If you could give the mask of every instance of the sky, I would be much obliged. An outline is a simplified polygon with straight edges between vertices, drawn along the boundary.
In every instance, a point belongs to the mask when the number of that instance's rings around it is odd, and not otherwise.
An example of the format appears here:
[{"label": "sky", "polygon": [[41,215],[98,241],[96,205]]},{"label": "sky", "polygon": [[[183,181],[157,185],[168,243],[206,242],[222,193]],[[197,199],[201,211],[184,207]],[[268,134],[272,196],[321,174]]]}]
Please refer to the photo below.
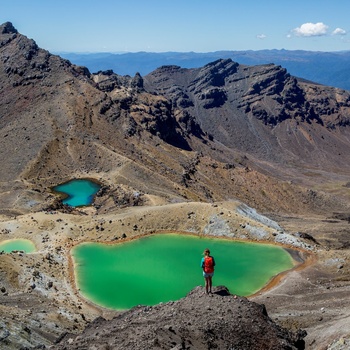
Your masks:
[{"label": "sky", "polygon": [[166,52],[170,51],[183,52],[210,52],[224,50],[250,50],[273,49],[323,51],[337,51],[350,50],[350,0],[171,0],[14,0],[0,0],[0,23],[11,22],[20,33],[34,40],[40,47],[53,53],[64,52]]}]

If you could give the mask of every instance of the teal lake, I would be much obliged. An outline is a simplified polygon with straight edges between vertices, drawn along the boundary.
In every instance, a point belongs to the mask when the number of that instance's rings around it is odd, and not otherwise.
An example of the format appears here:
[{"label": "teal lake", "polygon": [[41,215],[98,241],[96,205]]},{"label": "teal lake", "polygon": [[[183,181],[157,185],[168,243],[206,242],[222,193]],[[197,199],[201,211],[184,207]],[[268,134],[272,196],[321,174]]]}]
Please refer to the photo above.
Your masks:
[{"label": "teal lake", "polygon": [[62,193],[66,196],[62,201],[63,203],[73,207],[86,206],[92,204],[95,195],[102,186],[90,180],[86,179],[75,179],[68,182],[59,185],[52,188],[56,192]]},{"label": "teal lake", "polygon": [[107,308],[122,310],[138,305],[152,305],[182,298],[192,289],[199,285],[205,286],[200,264],[204,249],[208,247],[216,262],[215,273],[213,279],[213,286],[224,285],[234,294],[245,296],[251,295],[261,289],[276,275],[293,267],[294,263],[292,258],[283,248],[272,245],[238,242],[229,240],[188,235],[168,234],[157,234],[113,245],[100,243],[82,243],[74,247],[71,252],[75,271],[76,285],[82,295],[94,303]]},{"label": "teal lake", "polygon": [[36,248],[33,242],[29,240],[25,239],[10,239],[12,240],[7,240],[0,242],[0,251],[4,251],[5,253],[9,253],[13,251],[23,251],[26,253],[32,253],[36,251]]}]

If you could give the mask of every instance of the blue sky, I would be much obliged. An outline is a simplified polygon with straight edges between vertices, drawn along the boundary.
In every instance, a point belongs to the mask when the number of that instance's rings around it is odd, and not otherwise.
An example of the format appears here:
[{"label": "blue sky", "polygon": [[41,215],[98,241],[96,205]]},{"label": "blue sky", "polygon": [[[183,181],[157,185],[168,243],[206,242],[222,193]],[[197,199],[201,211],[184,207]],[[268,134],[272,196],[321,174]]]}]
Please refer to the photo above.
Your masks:
[{"label": "blue sky", "polygon": [[60,0],[56,1],[44,0],[0,0],[0,23],[11,21],[19,32],[36,41],[39,46],[52,52],[133,52],[144,51],[153,52],[182,51],[208,52],[222,50],[248,50],[275,49],[325,51],[333,51],[350,50],[350,0],[167,0]]}]

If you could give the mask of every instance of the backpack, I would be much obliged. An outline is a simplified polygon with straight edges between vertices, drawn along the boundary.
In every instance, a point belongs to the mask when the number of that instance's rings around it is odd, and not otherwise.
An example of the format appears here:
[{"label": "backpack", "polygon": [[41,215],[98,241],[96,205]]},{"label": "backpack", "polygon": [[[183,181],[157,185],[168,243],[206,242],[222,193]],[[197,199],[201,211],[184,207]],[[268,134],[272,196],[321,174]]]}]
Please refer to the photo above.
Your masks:
[{"label": "backpack", "polygon": [[204,272],[207,273],[213,273],[214,271],[214,264],[213,257],[209,256],[204,258]]}]

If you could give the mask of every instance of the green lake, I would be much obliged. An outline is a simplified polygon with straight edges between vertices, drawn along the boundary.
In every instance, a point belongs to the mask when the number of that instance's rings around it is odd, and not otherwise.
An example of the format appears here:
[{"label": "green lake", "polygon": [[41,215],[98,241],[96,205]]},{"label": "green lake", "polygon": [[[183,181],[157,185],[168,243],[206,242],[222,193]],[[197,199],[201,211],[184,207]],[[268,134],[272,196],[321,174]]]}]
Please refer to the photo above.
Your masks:
[{"label": "green lake", "polygon": [[86,206],[92,204],[95,195],[101,187],[101,185],[97,183],[87,179],[74,179],[72,180],[54,187],[53,188],[54,192],[62,193],[66,197],[62,201],[63,203],[73,207]]},{"label": "green lake", "polygon": [[10,239],[12,240],[7,240],[0,242],[0,252],[3,251],[6,253],[9,253],[13,251],[23,251],[26,253],[32,253],[36,251],[36,248],[33,242],[29,240],[25,239]]},{"label": "green lake", "polygon": [[121,243],[114,244],[92,243],[82,243],[74,247],[71,252],[75,271],[76,285],[82,295],[94,303],[107,308],[122,310],[138,305],[152,305],[182,298],[192,289],[199,285],[205,285],[200,265],[203,250],[208,247],[217,262],[213,279],[213,286],[224,285],[229,289],[230,293],[245,296],[251,295],[261,289],[276,275],[293,267],[294,263],[292,257],[283,248],[273,245],[237,242],[229,240],[188,235],[168,234],[157,234]]}]

